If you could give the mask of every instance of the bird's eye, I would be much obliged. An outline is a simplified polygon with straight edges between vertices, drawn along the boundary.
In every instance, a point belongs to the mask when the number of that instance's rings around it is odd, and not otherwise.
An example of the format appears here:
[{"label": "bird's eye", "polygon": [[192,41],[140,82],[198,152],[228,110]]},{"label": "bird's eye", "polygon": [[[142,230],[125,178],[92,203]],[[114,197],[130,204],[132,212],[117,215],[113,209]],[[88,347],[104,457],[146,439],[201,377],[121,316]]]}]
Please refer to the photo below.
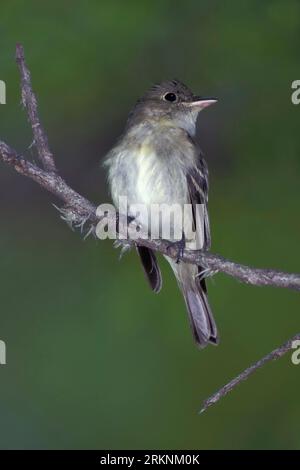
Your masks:
[{"label": "bird's eye", "polygon": [[170,93],[166,93],[164,96],[164,99],[167,101],[174,102],[178,99],[177,98],[176,94],[172,93],[168,92]]}]

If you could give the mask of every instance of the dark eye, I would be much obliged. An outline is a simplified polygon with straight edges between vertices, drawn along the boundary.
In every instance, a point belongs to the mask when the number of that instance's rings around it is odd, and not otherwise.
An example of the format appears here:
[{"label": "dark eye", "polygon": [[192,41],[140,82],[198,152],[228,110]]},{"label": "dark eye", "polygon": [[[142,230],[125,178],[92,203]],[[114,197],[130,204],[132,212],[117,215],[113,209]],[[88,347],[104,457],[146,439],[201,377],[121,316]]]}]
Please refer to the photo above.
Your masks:
[{"label": "dark eye", "polygon": [[172,93],[167,93],[164,95],[164,99],[167,101],[174,102],[178,99],[177,98],[176,94]]}]

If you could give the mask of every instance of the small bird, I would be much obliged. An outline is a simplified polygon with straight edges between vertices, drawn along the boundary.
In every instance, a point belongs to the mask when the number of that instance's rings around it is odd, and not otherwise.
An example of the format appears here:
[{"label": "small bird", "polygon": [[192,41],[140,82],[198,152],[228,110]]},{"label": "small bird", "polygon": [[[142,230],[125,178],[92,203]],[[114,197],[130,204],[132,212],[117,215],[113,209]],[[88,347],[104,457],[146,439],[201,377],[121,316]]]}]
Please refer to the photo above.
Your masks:
[{"label": "small bird", "polygon": [[[137,102],[130,114],[123,135],[105,158],[105,165],[108,169],[108,178],[113,202],[117,207],[120,196],[126,196],[130,216],[130,205],[135,204],[144,204],[148,209],[154,204],[178,204],[182,207],[186,204],[191,204],[193,222],[197,228],[195,240],[186,239],[184,226],[181,239],[178,243],[179,253],[184,248],[209,250],[211,243],[210,230],[207,206],[208,200],[208,168],[195,139],[197,118],[200,111],[216,102],[216,98],[205,98],[194,95],[188,87],[178,80],[169,80],[153,86]],[[203,348],[209,343],[218,344],[217,328],[208,301],[205,280],[205,271],[202,267],[177,261],[166,256],[172,268],[185,301],[194,338],[198,347]],[[161,273],[154,252],[149,248],[137,246],[137,251],[153,292],[159,292],[162,285]],[[199,205],[205,209],[197,213]]]}]

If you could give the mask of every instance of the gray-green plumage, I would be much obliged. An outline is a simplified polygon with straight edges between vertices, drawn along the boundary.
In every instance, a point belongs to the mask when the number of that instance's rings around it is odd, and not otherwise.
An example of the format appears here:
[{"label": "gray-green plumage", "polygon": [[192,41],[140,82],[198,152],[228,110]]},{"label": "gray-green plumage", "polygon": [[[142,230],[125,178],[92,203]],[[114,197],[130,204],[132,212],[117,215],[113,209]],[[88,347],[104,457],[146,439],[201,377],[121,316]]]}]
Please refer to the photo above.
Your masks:
[{"label": "gray-green plumage", "polygon": [[[193,204],[193,222],[196,218],[197,204],[203,204],[204,210],[197,225],[197,235],[195,239],[186,239],[187,249],[208,249],[210,245],[210,234],[207,208],[208,192],[208,173],[206,164],[194,139],[198,112],[216,101],[212,99],[206,99],[196,96],[183,84],[176,80],[164,82],[151,88],[137,103],[130,115],[123,135],[108,155],[105,163],[108,168],[108,178],[114,203],[117,207],[119,196],[126,196],[129,204],[144,204],[150,209],[151,204]],[[202,268],[173,260],[166,257],[172,268],[185,300],[194,337],[199,347],[204,347],[208,342],[217,343],[218,339],[216,327],[207,299],[205,280],[201,277],[197,277]],[[151,287],[157,293],[161,287],[161,276],[154,252],[146,248],[138,247],[138,252]]]}]

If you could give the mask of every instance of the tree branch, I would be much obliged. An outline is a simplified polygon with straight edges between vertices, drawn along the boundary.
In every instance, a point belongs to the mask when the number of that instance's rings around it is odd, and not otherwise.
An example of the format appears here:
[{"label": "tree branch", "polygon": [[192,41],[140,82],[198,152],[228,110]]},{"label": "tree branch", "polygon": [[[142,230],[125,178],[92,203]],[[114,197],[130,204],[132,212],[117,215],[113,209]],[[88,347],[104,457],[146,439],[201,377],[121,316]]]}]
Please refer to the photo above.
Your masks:
[{"label": "tree branch", "polygon": [[16,61],[18,65],[21,77],[21,89],[22,105],[27,109],[28,118],[32,128],[34,139],[38,153],[39,158],[45,170],[51,172],[55,172],[56,170],[54,158],[50,150],[46,133],[45,133],[38,116],[37,101],[31,85],[31,76],[25,62],[23,46],[17,43],[16,50]]},{"label": "tree branch", "polygon": [[199,413],[202,413],[207,410],[207,408],[216,403],[223,397],[231,391],[239,384],[243,381],[247,380],[250,375],[267,363],[278,359],[284,355],[289,351],[293,349],[293,342],[299,340],[300,340],[300,334],[297,334],[286,342],[282,346],[275,349],[271,352],[246,369],[232,380],[221,388],[207,399],[203,403],[202,407]]},{"label": "tree branch", "polygon": [[0,159],[15,169],[19,173],[32,179],[33,180],[45,189],[53,194],[63,201],[67,208],[74,211],[74,223],[82,221],[84,219],[88,219],[93,223],[99,221],[96,216],[96,206],[90,202],[67,185],[67,183],[56,173],[45,171],[27,160],[22,156],[18,155],[16,151],[5,143],[0,140]]},{"label": "tree branch", "polygon": [[[81,229],[86,223],[88,233],[95,230],[97,224],[100,220],[96,213],[97,206],[71,188],[57,172],[53,155],[49,148],[47,135],[41,125],[37,110],[37,102],[31,86],[30,73],[25,63],[23,47],[18,44],[16,50],[16,59],[21,77],[21,89],[22,101],[27,111],[28,119],[31,125],[34,138],[34,143],[43,169],[20,156],[11,146],[0,140],[0,159],[21,174],[32,179],[43,188],[50,192],[63,202],[64,206],[60,210],[63,218],[73,226],[81,226]],[[260,286],[271,286],[296,290],[300,290],[300,274],[287,273],[274,270],[253,268],[230,261],[217,254],[198,250],[185,250],[180,261],[203,266],[210,273],[222,272],[245,283]],[[292,341],[300,336],[297,335],[282,346],[266,356],[246,370],[204,402],[203,411],[216,402],[234,388],[237,384],[246,379],[256,370],[266,363],[278,358],[291,349]],[[156,240],[148,239],[147,234],[141,230],[139,232],[140,238],[130,242],[147,247],[177,260],[178,252],[177,247],[170,245],[169,241],[160,239]],[[116,223],[116,217],[110,214],[111,221]]]}]

